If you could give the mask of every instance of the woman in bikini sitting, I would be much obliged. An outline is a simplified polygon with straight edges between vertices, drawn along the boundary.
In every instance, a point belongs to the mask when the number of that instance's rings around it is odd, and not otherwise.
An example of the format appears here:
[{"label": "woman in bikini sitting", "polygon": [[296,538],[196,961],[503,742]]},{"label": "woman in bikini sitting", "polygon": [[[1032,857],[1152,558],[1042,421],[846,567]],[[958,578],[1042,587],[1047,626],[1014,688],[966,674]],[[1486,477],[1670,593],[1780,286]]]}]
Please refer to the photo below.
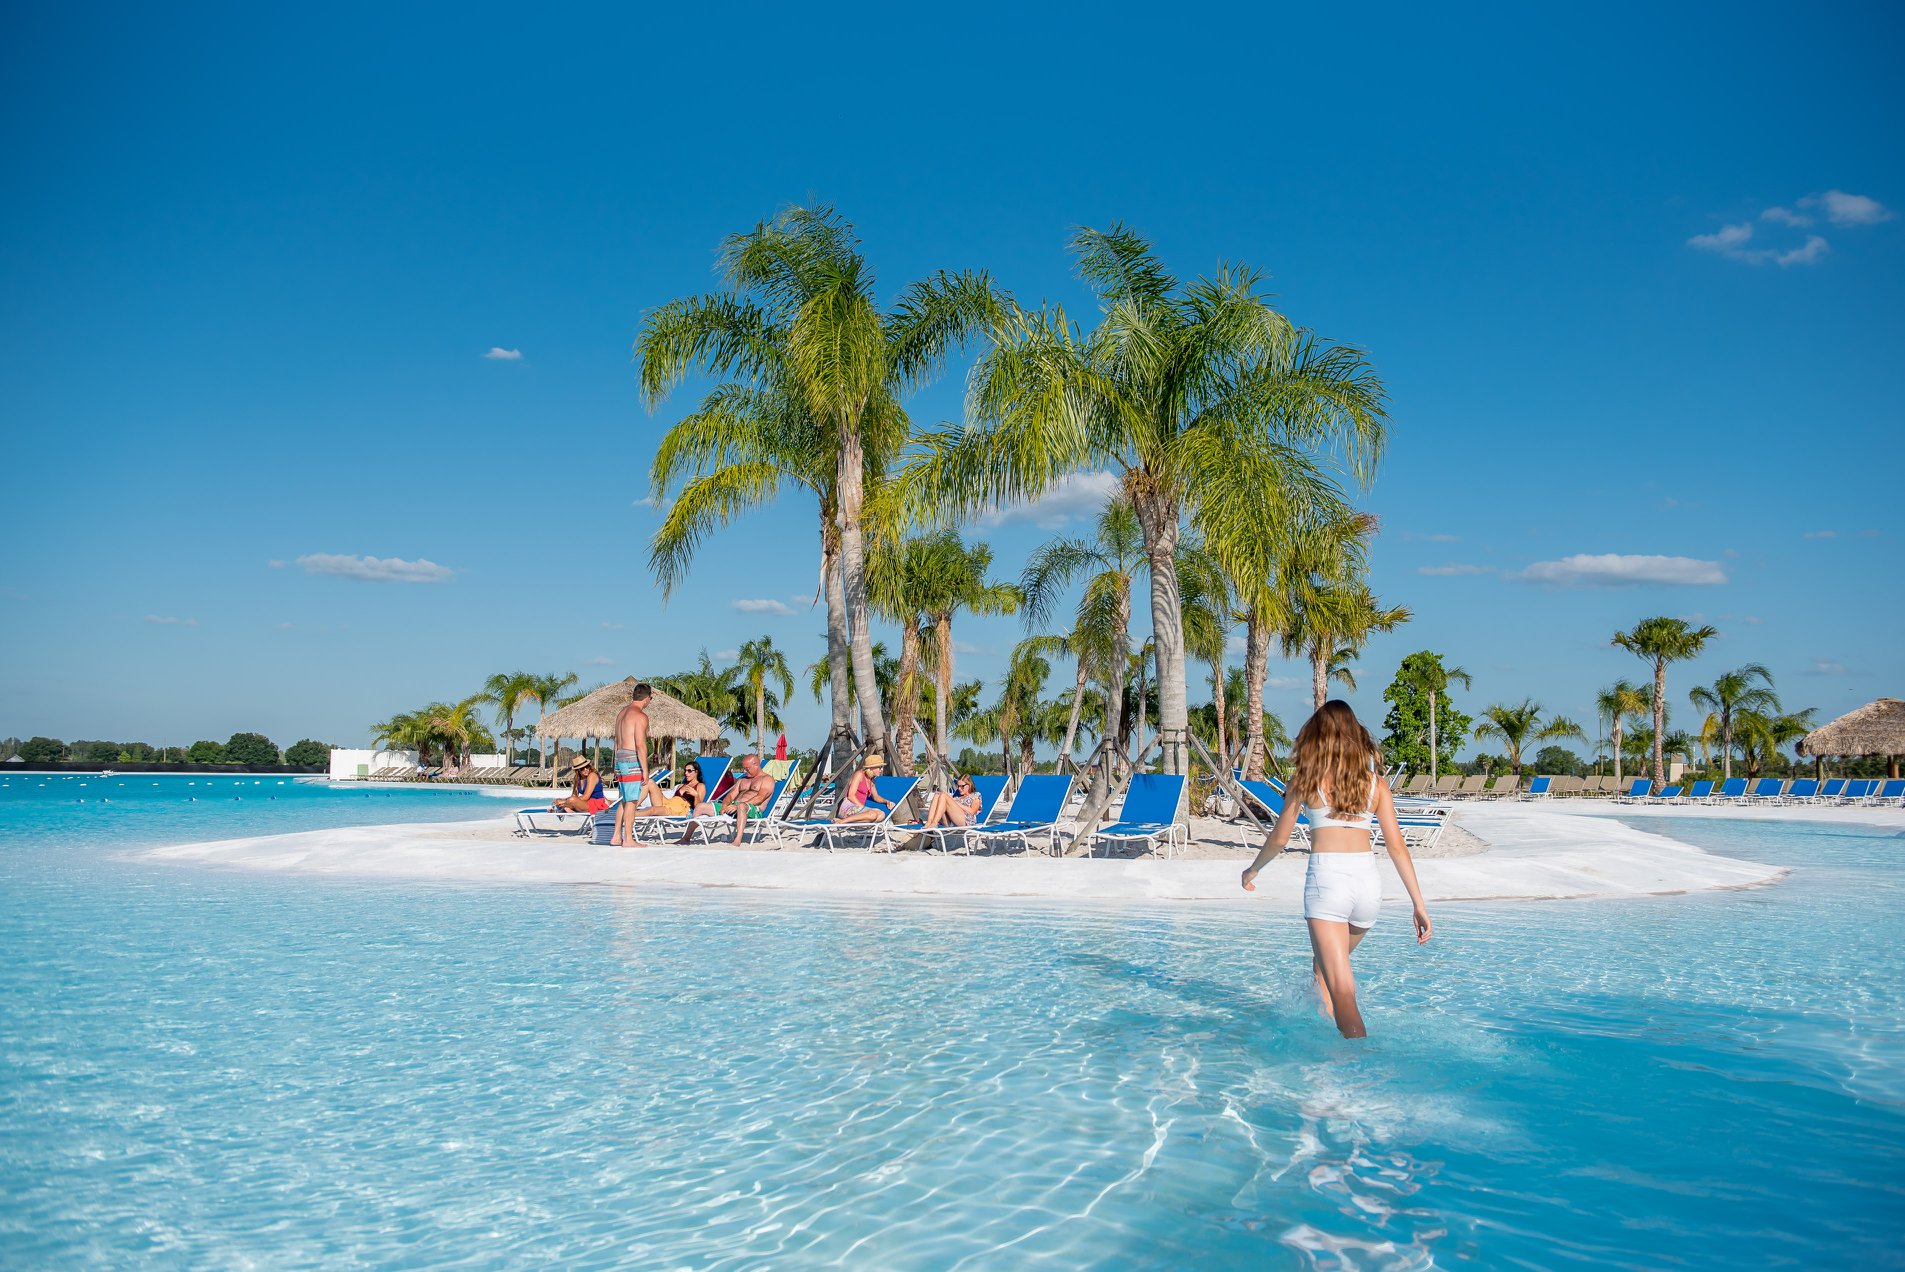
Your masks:
[{"label": "woman in bikini sitting", "polygon": [[957,778],[953,793],[939,792],[933,793],[928,814],[921,826],[926,829],[944,826],[963,827],[972,825],[978,814],[982,801],[969,775],[962,775]]},{"label": "woman in bikini sitting", "polygon": [[885,772],[885,759],[877,753],[865,757],[862,764],[840,788],[842,792],[832,817],[833,823],[879,822],[887,815],[869,806],[877,803],[890,810],[894,804],[878,795],[874,780]]},{"label": "woman in bikini sitting", "polygon": [[572,793],[570,797],[558,799],[551,805],[551,811],[585,812],[594,813],[606,810],[609,806],[602,781],[589,760],[578,755],[572,763]]},{"label": "woman in bikini sitting", "polygon": [[707,790],[698,759],[689,763],[680,782],[648,807],[632,810],[630,815],[636,818],[663,817],[684,817],[693,813],[707,798]]},{"label": "woman in bikini sitting", "polygon": [[1413,924],[1419,945],[1431,939],[1432,927],[1388,786],[1376,779],[1381,757],[1373,739],[1346,702],[1327,701],[1300,730],[1294,744],[1294,767],[1281,814],[1258,854],[1242,874],[1242,888],[1254,891],[1256,876],[1287,844],[1301,810],[1310,825],[1310,851],[1303,906],[1313,953],[1313,972],[1324,1012],[1346,1039],[1366,1036],[1349,959],[1378,917],[1382,886],[1371,834],[1380,825],[1386,851],[1412,903]]}]

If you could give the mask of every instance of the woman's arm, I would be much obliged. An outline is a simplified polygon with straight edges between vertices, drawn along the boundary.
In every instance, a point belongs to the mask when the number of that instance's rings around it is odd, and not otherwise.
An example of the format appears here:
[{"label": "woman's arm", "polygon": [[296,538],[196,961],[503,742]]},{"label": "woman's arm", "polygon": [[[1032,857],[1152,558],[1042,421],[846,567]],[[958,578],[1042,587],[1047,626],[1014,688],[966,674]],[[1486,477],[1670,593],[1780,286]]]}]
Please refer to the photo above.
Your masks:
[{"label": "woman's arm", "polygon": [[1391,791],[1386,785],[1378,784],[1375,791],[1376,811],[1389,855],[1412,901],[1414,922],[1419,944],[1428,942],[1432,934],[1432,924],[1421,894],[1411,854],[1400,828]]},{"label": "woman's arm", "polygon": [[1283,851],[1293,831],[1298,814],[1296,798],[1286,792],[1282,810],[1275,824],[1255,858],[1242,874],[1242,885],[1245,890],[1254,890],[1254,879],[1267,862]]}]

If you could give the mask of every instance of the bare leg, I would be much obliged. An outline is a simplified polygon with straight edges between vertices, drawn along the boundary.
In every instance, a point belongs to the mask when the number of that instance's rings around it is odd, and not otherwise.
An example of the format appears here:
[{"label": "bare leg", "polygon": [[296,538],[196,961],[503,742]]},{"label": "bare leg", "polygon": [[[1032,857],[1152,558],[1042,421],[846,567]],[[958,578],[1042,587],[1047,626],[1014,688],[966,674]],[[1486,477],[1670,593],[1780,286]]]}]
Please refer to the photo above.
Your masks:
[{"label": "bare leg", "polygon": [[1366,931],[1358,931],[1347,924],[1324,920],[1307,920],[1313,949],[1313,960],[1331,1018],[1344,1038],[1366,1037],[1366,1030],[1356,999],[1356,989],[1349,955]]},{"label": "bare leg", "polygon": [[610,846],[634,846],[633,823],[636,799],[634,792],[637,788],[626,789],[616,811],[615,829]]},{"label": "bare leg", "polygon": [[735,806],[735,832],[730,846],[740,846],[743,841],[743,837],[749,814],[749,805],[743,800]]}]

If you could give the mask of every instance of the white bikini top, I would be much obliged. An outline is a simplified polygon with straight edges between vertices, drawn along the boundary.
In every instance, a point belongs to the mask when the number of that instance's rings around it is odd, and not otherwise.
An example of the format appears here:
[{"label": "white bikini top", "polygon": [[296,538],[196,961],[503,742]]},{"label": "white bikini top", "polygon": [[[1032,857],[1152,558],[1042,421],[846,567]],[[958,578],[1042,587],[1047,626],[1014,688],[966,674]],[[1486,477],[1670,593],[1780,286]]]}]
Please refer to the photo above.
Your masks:
[{"label": "white bikini top", "polygon": [[[1377,823],[1372,797],[1370,809],[1362,812],[1349,814],[1344,818],[1332,817],[1333,809],[1329,804],[1305,804],[1305,812],[1312,828],[1335,827],[1368,831],[1373,830]],[[1372,796],[1374,780],[1372,776]]]}]

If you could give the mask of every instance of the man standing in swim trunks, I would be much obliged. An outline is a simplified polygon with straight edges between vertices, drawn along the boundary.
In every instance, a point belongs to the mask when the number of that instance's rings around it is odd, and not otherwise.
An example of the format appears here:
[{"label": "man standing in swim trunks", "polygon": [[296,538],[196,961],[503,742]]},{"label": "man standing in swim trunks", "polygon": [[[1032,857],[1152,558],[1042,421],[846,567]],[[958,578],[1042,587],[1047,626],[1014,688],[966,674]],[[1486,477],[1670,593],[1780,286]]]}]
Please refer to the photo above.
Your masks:
[{"label": "man standing in swim trunks", "polygon": [[[741,758],[742,776],[724,791],[721,801],[700,804],[693,812],[697,816],[729,812],[735,820],[735,830],[731,845],[740,847],[749,815],[759,818],[766,815],[776,784],[776,779],[765,771],[757,754],[749,753]],[[688,844],[693,834],[692,819],[679,843]]]},{"label": "man standing in swim trunks", "polygon": [[645,710],[653,692],[648,683],[638,683],[633,690],[632,701],[621,709],[616,721],[614,759],[615,774],[621,790],[621,802],[617,805],[615,830],[610,845],[636,847],[634,837],[635,809],[640,800],[646,772],[649,721]]}]

